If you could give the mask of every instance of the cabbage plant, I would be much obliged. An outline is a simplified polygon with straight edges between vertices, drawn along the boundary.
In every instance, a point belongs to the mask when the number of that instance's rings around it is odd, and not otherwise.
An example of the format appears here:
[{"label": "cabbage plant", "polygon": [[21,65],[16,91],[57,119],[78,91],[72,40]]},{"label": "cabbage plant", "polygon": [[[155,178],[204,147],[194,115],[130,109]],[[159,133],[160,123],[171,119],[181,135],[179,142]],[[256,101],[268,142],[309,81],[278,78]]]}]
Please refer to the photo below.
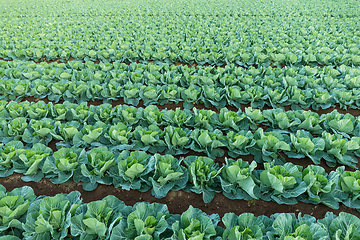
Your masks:
[{"label": "cabbage plant", "polygon": [[289,204],[297,204],[297,197],[304,193],[307,189],[306,183],[302,179],[302,167],[291,163],[287,163],[283,165],[276,165],[268,163],[264,163],[265,170],[261,171],[259,175],[260,183],[260,189],[263,195],[262,196],[263,199],[268,201],[271,199],[275,201],[280,204],[284,203]]},{"label": "cabbage plant", "polygon": [[22,238],[22,234],[24,230],[23,225],[25,222],[28,211],[30,204],[34,201],[36,197],[32,188],[27,186],[15,189],[10,192],[6,192],[6,188],[0,185],[0,236],[7,235],[12,235],[17,237]]},{"label": "cabbage plant", "polygon": [[13,119],[7,123],[7,121],[3,119],[0,119],[0,133],[1,141],[2,143],[6,143],[13,140],[21,140],[25,130],[27,129],[28,125],[28,120],[24,117],[18,117]]},{"label": "cabbage plant", "polygon": [[226,165],[222,168],[220,177],[221,185],[223,192],[225,196],[231,199],[243,199],[247,200],[258,199],[260,196],[260,190],[259,186],[260,182],[259,180],[255,178],[253,172],[257,165],[254,161],[250,164],[242,159],[234,160],[225,158]]},{"label": "cabbage plant", "polygon": [[184,189],[200,194],[202,194],[204,203],[208,203],[211,202],[217,192],[221,192],[220,181],[218,177],[221,173],[221,169],[211,158],[205,157],[188,156],[184,160],[184,162],[188,168],[189,174],[189,182],[193,184],[191,187]]},{"label": "cabbage plant", "polygon": [[70,148],[62,148],[57,151],[51,156],[47,157],[42,168],[42,172],[45,174],[46,178],[50,178],[51,182],[55,184],[66,183],[70,182],[74,174],[81,174],[79,164],[85,161],[87,157],[85,149],[78,148],[74,146]]},{"label": "cabbage plant", "polygon": [[152,157],[155,159],[155,171],[153,176],[148,179],[152,182],[152,187],[151,191],[153,195],[157,198],[161,198],[165,197],[170,190],[176,191],[185,188],[189,178],[187,169],[183,166],[181,166],[182,159],[177,159],[170,155],[162,155],[156,154]]},{"label": "cabbage plant", "polygon": [[220,148],[226,146],[226,141],[225,137],[220,130],[216,129],[212,132],[210,132],[207,130],[202,130],[196,129],[190,133],[190,138],[193,140],[189,148],[197,152],[205,152],[210,158],[220,157],[224,155],[224,150]]},{"label": "cabbage plant", "polygon": [[226,240],[247,239],[262,240],[264,235],[266,234],[266,226],[260,217],[256,217],[250,213],[244,213],[238,216],[233,213],[226,213],[222,219],[223,222],[226,228],[222,236],[222,239]]},{"label": "cabbage plant", "polygon": [[122,218],[117,226],[113,228],[110,240],[121,239],[152,239],[156,240],[165,239],[160,235],[165,234],[165,231],[169,232],[168,219],[170,218],[170,214],[165,204],[153,203],[151,204],[143,202],[135,204],[130,214],[126,218]]},{"label": "cabbage plant", "polygon": [[173,236],[169,239],[173,240],[180,239],[188,240],[193,239],[199,239],[208,240],[214,237],[217,233],[215,228],[217,224],[220,220],[219,216],[217,214],[213,214],[209,216],[207,215],[199,209],[194,208],[190,205],[187,211],[181,214],[181,216],[176,216],[176,220],[171,227],[173,231]]},{"label": "cabbage plant", "polygon": [[98,183],[110,185],[112,183],[112,179],[109,174],[109,169],[115,165],[115,158],[113,153],[109,151],[108,147],[96,147],[98,148],[93,148],[87,153],[87,157],[82,159],[79,163],[80,165],[81,174],[74,174],[74,181],[76,182],[83,181],[83,189],[87,191],[92,191],[97,187]]},{"label": "cabbage plant", "polygon": [[68,232],[70,227],[70,221],[72,216],[80,205],[81,203],[80,196],[80,192],[74,191],[68,194],[58,194],[53,197],[46,197],[38,199],[31,204],[28,210],[26,218],[26,222],[23,226],[24,230],[24,239],[30,240],[37,239],[41,240],[50,239],[64,239],[68,236]]},{"label": "cabbage plant", "polygon": [[12,175],[14,171],[13,162],[13,161],[16,157],[16,150],[19,149],[23,149],[24,147],[23,143],[19,141],[12,141],[4,145],[3,144],[0,148],[0,177],[6,177]]},{"label": "cabbage plant", "polygon": [[72,214],[71,219],[71,223],[70,232],[73,237],[77,237],[81,240],[104,239],[110,239],[110,236],[113,229],[119,222],[123,218],[127,216],[131,212],[131,207],[127,206],[121,201],[114,196],[110,195],[99,201],[94,201],[87,204],[82,205]]},{"label": "cabbage plant", "polygon": [[26,176],[21,177],[23,178],[21,179],[27,182],[30,181],[38,182],[44,177],[44,173],[42,171],[42,167],[44,163],[46,157],[52,155],[52,150],[44,145],[40,143],[35,143],[32,148],[28,149],[23,148],[15,150],[16,156],[13,160],[14,167],[14,171],[18,173],[22,173]]},{"label": "cabbage plant", "polygon": [[117,157],[115,166],[109,170],[109,174],[113,179],[113,183],[115,187],[127,190],[134,189],[143,192],[150,190],[151,184],[148,178],[153,175],[153,172],[155,168],[155,159],[143,151],[136,151],[132,152],[125,150]]},{"label": "cabbage plant", "polygon": [[334,209],[339,209],[339,204],[335,197],[336,197],[335,191],[338,187],[339,176],[339,172],[333,171],[328,174],[324,171],[326,170],[320,166],[310,165],[302,171],[302,178],[304,182],[305,182],[307,186],[307,190],[308,200],[313,203],[317,204],[318,203],[322,203]]},{"label": "cabbage plant", "polygon": [[360,209],[360,172],[359,170],[353,171],[345,171],[345,169],[342,165],[342,167],[337,168],[337,172],[338,172],[340,176],[339,181],[339,187],[341,190],[337,192],[336,197],[342,200],[342,203],[346,206],[353,208]]}]

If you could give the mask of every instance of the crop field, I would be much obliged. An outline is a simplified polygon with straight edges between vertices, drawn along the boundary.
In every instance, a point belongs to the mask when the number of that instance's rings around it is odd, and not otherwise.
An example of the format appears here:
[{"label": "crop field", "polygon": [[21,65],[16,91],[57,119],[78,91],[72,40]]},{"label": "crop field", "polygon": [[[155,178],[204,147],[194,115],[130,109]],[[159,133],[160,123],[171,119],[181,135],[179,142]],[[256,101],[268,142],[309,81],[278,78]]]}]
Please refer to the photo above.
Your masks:
[{"label": "crop field", "polygon": [[0,240],[102,240],[132,239],[137,240],[276,240],[360,240],[360,61],[360,1],[353,0],[134,0],[0,0]]}]

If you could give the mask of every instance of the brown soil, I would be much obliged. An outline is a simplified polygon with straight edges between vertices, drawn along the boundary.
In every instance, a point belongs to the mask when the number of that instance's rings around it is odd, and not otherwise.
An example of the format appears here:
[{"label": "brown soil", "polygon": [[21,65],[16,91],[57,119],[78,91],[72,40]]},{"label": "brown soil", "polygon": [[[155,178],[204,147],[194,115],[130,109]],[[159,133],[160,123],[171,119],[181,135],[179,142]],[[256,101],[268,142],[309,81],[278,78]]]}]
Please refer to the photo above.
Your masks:
[{"label": "brown soil", "polygon": [[208,214],[218,213],[221,217],[228,212],[233,212],[238,215],[248,212],[257,215],[255,216],[264,215],[269,216],[275,213],[299,213],[308,214],[318,218],[323,218],[326,212],[330,211],[338,214],[341,212],[348,212],[360,218],[360,212],[341,205],[339,209],[332,209],[322,204],[315,205],[300,202],[294,205],[280,205],[274,202],[269,202],[261,200],[246,201],[244,200],[230,200],[221,194],[217,194],[211,203],[205,204],[202,199],[201,195],[193,193],[187,193],[183,191],[170,191],[165,198],[159,199],[152,196],[150,191],[143,193],[134,190],[128,191],[114,188],[113,186],[99,185],[94,191],[90,192],[84,191],[81,183],[73,183],[55,185],[51,183],[49,179],[43,179],[37,183],[31,182],[25,183],[19,178],[23,175],[18,174],[14,174],[6,178],[0,178],[0,184],[4,185],[8,191],[24,186],[29,186],[33,188],[36,195],[40,195],[53,196],[59,193],[68,193],[75,190],[80,192],[84,202],[100,200],[109,195],[113,195],[123,201],[128,205],[133,205],[137,202],[144,201],[152,203],[157,202],[167,204],[170,213],[179,214],[187,210],[190,205],[200,209]]}]

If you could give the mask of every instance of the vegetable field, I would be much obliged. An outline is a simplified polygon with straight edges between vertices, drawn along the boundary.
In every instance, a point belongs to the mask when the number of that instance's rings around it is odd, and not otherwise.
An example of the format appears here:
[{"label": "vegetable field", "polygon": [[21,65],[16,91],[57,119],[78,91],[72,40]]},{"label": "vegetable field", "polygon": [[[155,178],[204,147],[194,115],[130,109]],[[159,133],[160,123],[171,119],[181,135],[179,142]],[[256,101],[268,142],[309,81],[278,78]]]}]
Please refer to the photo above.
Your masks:
[{"label": "vegetable field", "polygon": [[253,0],[193,0],[106,0],[102,1],[84,0],[0,0],[0,240],[45,240],[49,239],[82,240],[102,239],[169,240],[231,240],[248,239],[271,240],[349,240],[360,239],[360,60],[360,3],[356,0]]}]

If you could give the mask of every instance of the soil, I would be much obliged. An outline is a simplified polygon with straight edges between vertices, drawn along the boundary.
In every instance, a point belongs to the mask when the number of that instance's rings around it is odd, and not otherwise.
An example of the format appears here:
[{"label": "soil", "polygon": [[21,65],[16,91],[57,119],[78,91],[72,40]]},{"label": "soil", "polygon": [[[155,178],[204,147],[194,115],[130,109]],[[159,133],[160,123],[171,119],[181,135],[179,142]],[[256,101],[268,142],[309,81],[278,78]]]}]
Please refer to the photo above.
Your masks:
[{"label": "soil", "polygon": [[152,203],[155,202],[166,204],[171,214],[180,214],[187,210],[190,205],[200,209],[208,214],[218,213],[221,217],[228,212],[232,212],[238,215],[245,213],[252,213],[257,216],[262,215],[270,216],[275,213],[299,213],[312,215],[318,219],[323,218],[327,211],[331,211],[338,215],[341,211],[353,214],[360,218],[360,213],[356,210],[341,205],[339,209],[332,209],[322,204],[315,205],[300,202],[294,205],[280,205],[272,201],[254,200],[250,201],[240,200],[232,200],[227,198],[221,194],[217,194],[211,202],[207,204],[204,203],[201,195],[194,193],[189,193],[182,191],[170,191],[165,198],[158,199],[151,195],[150,191],[144,193],[134,190],[127,191],[104,185],[100,185],[93,191],[89,192],[82,190],[82,183],[55,184],[51,183],[49,179],[42,179],[39,183],[31,182],[26,183],[21,180],[21,174],[14,174],[6,178],[0,178],[0,184],[4,185],[8,191],[24,186],[29,186],[33,188],[36,195],[40,195],[53,196],[59,193],[68,193],[75,190],[80,192],[83,202],[87,202],[99,200],[109,195],[113,195],[123,201],[128,205],[133,205],[137,202],[143,201]]}]

